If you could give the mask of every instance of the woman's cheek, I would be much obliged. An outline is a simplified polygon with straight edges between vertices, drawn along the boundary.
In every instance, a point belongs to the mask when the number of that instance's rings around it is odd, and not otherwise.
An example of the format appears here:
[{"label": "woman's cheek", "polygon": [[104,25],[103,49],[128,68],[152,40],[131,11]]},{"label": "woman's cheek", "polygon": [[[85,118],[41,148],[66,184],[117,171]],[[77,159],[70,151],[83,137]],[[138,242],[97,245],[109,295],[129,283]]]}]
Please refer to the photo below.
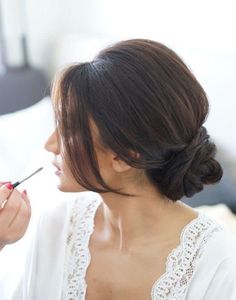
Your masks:
[{"label": "woman's cheek", "polygon": [[87,190],[83,187],[76,181],[68,168],[64,167],[62,171],[59,175],[59,181],[58,186],[59,190],[63,191],[64,192],[78,192],[85,191]]}]

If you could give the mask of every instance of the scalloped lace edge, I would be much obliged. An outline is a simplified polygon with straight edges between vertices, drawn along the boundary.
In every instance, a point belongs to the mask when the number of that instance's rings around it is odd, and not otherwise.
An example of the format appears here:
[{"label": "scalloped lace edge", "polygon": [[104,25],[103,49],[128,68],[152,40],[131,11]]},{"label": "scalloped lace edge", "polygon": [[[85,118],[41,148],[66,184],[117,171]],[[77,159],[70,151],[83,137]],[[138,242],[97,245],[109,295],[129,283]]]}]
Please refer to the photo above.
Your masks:
[{"label": "scalloped lace edge", "polygon": [[[158,300],[165,299],[178,300],[184,299],[189,284],[195,269],[196,265],[202,254],[209,237],[215,232],[221,230],[222,226],[217,224],[201,212],[198,212],[198,216],[185,226],[181,232],[179,245],[171,251],[166,260],[166,272],[157,279],[152,286],[151,293],[151,300]],[[90,237],[94,230],[94,218],[98,207],[102,200],[97,198],[89,199],[84,199],[76,200],[72,210],[70,221],[70,225],[67,238],[67,243],[66,256],[64,268],[65,272],[64,277],[63,294],[61,299],[76,300],[85,300],[87,285],[85,280],[86,272],[91,260],[89,245]],[[76,208],[79,204],[79,209]]]}]

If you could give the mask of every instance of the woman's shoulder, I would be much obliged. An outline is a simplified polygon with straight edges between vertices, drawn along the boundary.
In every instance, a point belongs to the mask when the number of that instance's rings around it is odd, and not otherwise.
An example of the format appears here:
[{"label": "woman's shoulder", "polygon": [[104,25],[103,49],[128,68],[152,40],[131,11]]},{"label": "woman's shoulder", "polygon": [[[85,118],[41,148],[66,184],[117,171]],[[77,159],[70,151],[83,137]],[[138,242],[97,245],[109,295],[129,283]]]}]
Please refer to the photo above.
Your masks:
[{"label": "woman's shoulder", "polygon": [[[223,259],[227,257],[233,256],[234,258],[236,251],[236,236],[235,231],[236,219],[235,215],[235,224],[229,223],[232,225],[229,226],[227,221],[228,215],[226,216],[225,214],[220,217],[207,213],[203,210],[199,210],[199,215],[202,222],[207,224],[210,229],[211,233],[211,238],[207,239],[205,247],[206,248],[204,252],[207,254],[207,249],[209,252],[209,256],[213,251],[214,256],[219,255]],[[218,211],[219,213],[219,208]]]},{"label": "woman's shoulder", "polygon": [[230,230],[208,216],[201,214],[201,219],[203,223],[211,224],[209,227],[209,234],[205,234],[205,240],[202,248],[199,246],[199,252],[201,252],[200,259],[196,261],[193,276],[190,282],[186,298],[191,300],[200,299],[207,299],[211,300],[216,299],[236,299],[236,287],[234,282],[236,274],[236,237]]},{"label": "woman's shoulder", "polygon": [[226,259],[229,259],[235,261],[235,266],[236,264],[236,236],[227,228],[222,225],[218,224],[217,222],[213,220],[216,224],[216,226],[221,229],[214,233],[207,243],[205,253],[206,256],[212,256],[216,257],[222,261]]},{"label": "woman's shoulder", "polygon": [[[199,238],[199,243],[196,248],[196,256],[199,258],[194,261],[196,262],[194,270],[195,275],[194,276],[195,279],[200,277],[205,278],[205,283],[210,282],[215,275],[219,270],[226,269],[227,272],[236,274],[236,236],[227,228],[215,220],[204,213],[200,212],[197,224],[198,225],[205,229],[200,231],[202,232],[201,238]],[[233,268],[226,268],[229,264],[233,265]]]},{"label": "woman's shoulder", "polygon": [[200,221],[204,224],[208,224],[209,230],[209,232],[205,242],[205,249],[204,251],[207,256],[209,250],[209,256],[211,253],[215,255],[214,256],[218,255],[219,256],[223,259],[229,257],[234,257],[236,252],[236,236],[232,229],[231,231],[228,226],[224,225],[224,222],[220,221],[217,221],[217,219],[205,213],[206,212],[199,211]]}]

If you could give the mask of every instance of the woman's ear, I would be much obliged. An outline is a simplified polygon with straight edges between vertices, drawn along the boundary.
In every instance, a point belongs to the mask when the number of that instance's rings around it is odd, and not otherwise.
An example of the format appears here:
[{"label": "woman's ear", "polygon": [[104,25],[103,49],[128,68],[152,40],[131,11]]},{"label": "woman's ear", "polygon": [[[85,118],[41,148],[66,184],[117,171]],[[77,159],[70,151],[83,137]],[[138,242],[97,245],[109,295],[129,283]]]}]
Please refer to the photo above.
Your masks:
[{"label": "woman's ear", "polygon": [[[121,160],[117,154],[112,154],[112,166],[115,171],[120,173],[123,172],[124,172],[131,169],[132,167],[122,160]],[[137,158],[141,156],[139,154],[134,152],[135,151],[131,151],[131,154],[132,156]]]},{"label": "woman's ear", "polygon": [[114,155],[112,159],[112,166],[113,168],[116,172],[121,173],[126,171],[132,168],[132,167],[118,157],[118,155]]}]

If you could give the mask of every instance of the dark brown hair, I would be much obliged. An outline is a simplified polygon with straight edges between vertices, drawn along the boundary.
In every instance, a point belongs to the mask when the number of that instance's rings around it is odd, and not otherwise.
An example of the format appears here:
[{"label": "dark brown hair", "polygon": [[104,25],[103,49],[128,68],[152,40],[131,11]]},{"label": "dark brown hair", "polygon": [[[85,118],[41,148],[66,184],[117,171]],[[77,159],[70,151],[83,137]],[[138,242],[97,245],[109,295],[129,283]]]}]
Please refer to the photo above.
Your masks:
[{"label": "dark brown hair", "polygon": [[[120,42],[103,50],[90,62],[73,65],[64,70],[54,84],[53,91],[54,104],[59,133],[65,150],[64,154],[68,165],[76,181],[89,190],[101,193],[106,192],[113,192],[123,195],[128,195],[106,185],[100,174],[90,129],[90,117],[95,123],[99,132],[99,143],[105,149],[110,149],[129,165],[138,169],[143,169],[149,180],[154,185],[166,196],[172,200],[177,200],[185,196],[190,197],[202,190],[204,184],[210,184],[218,182],[222,176],[222,168],[214,158],[216,149],[203,124],[207,116],[209,108],[207,97],[203,89],[191,72],[177,54],[164,45],[150,40],[135,39]],[[93,174],[98,184],[103,188],[96,188],[91,184],[89,175]],[[138,152],[139,156],[131,155]]]}]

